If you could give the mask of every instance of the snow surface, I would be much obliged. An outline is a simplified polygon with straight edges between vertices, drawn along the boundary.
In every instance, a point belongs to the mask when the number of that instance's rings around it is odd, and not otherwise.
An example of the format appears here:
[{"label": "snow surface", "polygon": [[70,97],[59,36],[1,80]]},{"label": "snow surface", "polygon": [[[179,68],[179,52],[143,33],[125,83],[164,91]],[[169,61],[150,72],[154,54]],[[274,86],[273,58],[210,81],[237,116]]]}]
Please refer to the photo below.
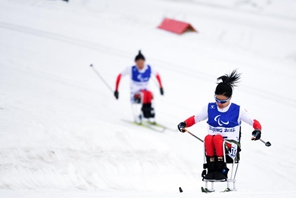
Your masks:
[{"label": "snow surface", "polygon": [[[296,2],[292,0],[206,0],[99,0],[71,0],[67,2],[55,0],[1,0],[0,6],[0,197],[10,198],[21,197],[63,198],[90,197],[227,197],[231,196],[248,197],[295,197],[296,158],[294,159],[296,131],[294,124],[296,109],[295,91],[296,79]],[[133,59],[140,48],[148,62],[160,71],[164,85],[165,97],[160,96],[158,88],[152,82],[151,87],[155,94],[155,105],[158,122],[173,128],[181,121],[196,113],[199,109],[212,100],[217,77],[238,68],[243,75],[240,83],[234,92],[233,101],[248,109],[263,125],[262,139],[273,144],[269,148],[260,142],[250,141],[252,127],[243,123],[243,129],[241,162],[237,178],[237,192],[222,194],[218,191],[225,189],[225,183],[215,185],[218,192],[207,196],[199,191],[203,183],[200,177],[203,160],[203,145],[190,135],[172,131],[160,133],[126,123],[120,119],[132,119],[129,97],[129,79],[123,79],[120,86],[120,100],[115,100],[112,93],[91,69],[91,63],[112,88],[115,84],[115,78],[122,69],[133,64]],[[156,28],[165,16],[189,22],[197,29],[199,33],[186,33],[180,36]],[[191,132],[202,138],[206,135],[206,122],[190,127]],[[184,192],[180,195],[178,187],[183,187]]]}]

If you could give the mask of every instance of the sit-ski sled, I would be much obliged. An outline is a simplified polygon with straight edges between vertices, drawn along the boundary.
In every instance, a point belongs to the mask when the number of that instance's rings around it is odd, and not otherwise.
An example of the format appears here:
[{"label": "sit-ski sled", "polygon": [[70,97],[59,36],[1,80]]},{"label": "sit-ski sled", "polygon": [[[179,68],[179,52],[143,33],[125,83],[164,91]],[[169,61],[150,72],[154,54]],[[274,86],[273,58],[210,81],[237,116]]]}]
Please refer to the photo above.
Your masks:
[{"label": "sit-ski sled", "polygon": [[[224,158],[223,158],[226,165],[228,164],[231,165],[230,171],[227,167],[221,172],[226,175],[226,179],[220,180],[210,179],[206,179],[204,178],[207,173],[207,169],[206,171],[207,165],[206,160],[206,156],[205,154],[203,168],[204,168],[201,175],[203,179],[205,186],[200,188],[203,193],[210,193],[215,192],[214,185],[214,183],[221,182],[226,182],[227,185],[224,191],[221,192],[227,192],[236,191],[236,177],[240,159],[240,152],[241,150],[240,145],[241,131],[240,133],[239,142],[237,142],[225,140],[224,141],[223,146],[224,144],[223,150],[224,154]],[[226,145],[226,144],[230,144],[231,145],[231,149],[229,149]],[[228,177],[228,176],[229,171],[230,173],[230,177]]]}]

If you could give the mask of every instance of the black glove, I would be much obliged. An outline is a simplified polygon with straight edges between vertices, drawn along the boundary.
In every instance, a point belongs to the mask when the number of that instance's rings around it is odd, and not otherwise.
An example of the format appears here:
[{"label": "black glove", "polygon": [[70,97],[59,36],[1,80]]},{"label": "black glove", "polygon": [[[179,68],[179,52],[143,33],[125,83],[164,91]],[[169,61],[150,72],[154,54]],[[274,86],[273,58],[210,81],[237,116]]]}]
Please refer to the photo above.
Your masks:
[{"label": "black glove", "polygon": [[261,137],[261,131],[259,129],[255,129],[252,133],[252,137],[253,135],[252,140],[259,140]]},{"label": "black glove", "polygon": [[160,94],[163,95],[164,95],[164,91],[162,87],[160,89]]},{"label": "black glove", "polygon": [[119,93],[116,89],[114,92],[114,95],[117,100],[119,97]]},{"label": "black glove", "polygon": [[186,123],[184,122],[180,122],[177,127],[178,127],[178,130],[183,133],[185,132]]}]

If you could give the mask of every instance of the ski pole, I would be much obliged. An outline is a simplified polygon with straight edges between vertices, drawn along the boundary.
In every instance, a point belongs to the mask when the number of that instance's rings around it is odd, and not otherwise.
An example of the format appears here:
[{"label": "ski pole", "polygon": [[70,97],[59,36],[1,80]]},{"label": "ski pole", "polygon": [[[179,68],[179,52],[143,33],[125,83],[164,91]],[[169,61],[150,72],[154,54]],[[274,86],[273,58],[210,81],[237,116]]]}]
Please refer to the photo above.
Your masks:
[{"label": "ski pole", "polygon": [[197,139],[202,142],[204,142],[204,141],[192,133],[186,129],[185,128],[185,132],[189,133],[191,135]]},{"label": "ski pole", "polygon": [[90,64],[90,67],[92,67],[94,71],[104,83],[111,91],[113,94],[113,90],[103,78],[99,73],[93,66],[94,65]]},{"label": "ski pole", "polygon": [[266,142],[261,139],[259,139],[261,142],[265,144],[265,146],[270,147],[271,145],[272,144],[268,141]]}]

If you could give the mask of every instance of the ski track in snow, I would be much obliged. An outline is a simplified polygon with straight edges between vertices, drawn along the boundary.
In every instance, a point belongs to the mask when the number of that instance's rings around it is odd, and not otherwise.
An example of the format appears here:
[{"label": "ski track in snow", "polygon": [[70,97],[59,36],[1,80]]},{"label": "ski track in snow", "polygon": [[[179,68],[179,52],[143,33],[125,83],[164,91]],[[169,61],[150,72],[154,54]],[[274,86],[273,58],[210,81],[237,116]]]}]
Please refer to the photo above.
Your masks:
[{"label": "ski track in snow", "polygon": [[[0,120],[0,197],[139,197],[190,197],[199,196],[228,197],[233,195],[243,197],[294,197],[296,193],[293,179],[296,174],[294,167],[296,163],[292,156],[296,148],[294,142],[293,116],[296,111],[295,95],[291,90],[296,82],[294,78],[296,74],[295,61],[287,58],[296,53],[291,43],[296,42],[296,27],[291,25],[294,19],[292,14],[266,12],[264,16],[247,11],[241,12],[232,7],[234,2],[222,5],[214,1],[205,5],[200,1],[185,3],[178,1],[159,1],[155,0],[150,2],[130,0],[126,2],[116,1],[86,1],[74,0],[67,4],[59,1],[16,0],[0,2]],[[127,78],[122,81],[120,89],[120,101],[115,101],[109,91],[90,69],[88,64],[92,63],[112,86],[118,73],[122,69],[132,63],[133,56],[140,47],[150,63],[158,67],[162,76],[165,89],[165,97],[159,96],[157,87],[153,86],[157,116],[160,123],[175,128],[177,123],[197,112],[203,105],[212,100],[215,78],[237,67],[243,73],[241,85],[235,89],[234,101],[247,105],[249,109],[263,125],[263,139],[271,141],[272,145],[269,149],[261,143],[250,141],[251,127],[243,124],[242,157],[237,179],[238,192],[218,193],[225,188],[225,184],[216,184],[217,192],[212,195],[205,195],[200,193],[203,149],[202,144],[188,135],[173,132],[155,133],[147,129],[122,122],[122,118],[131,119]],[[182,19],[188,19],[198,26],[199,34],[188,33],[181,36],[174,35],[151,27],[160,22],[164,14],[176,17],[182,10],[187,10]],[[206,134],[206,123],[201,123],[189,129],[201,138]],[[270,49],[271,43],[277,47],[278,54]],[[139,16],[138,6],[144,6],[143,14]],[[275,18],[274,22],[269,24],[266,17]],[[261,37],[267,31],[271,31],[270,36]],[[284,35],[290,35],[282,38],[280,44],[276,40]],[[180,194],[178,190],[179,185],[185,192]],[[267,46],[257,46],[258,40]],[[283,0],[282,6],[289,2]],[[242,18],[244,23],[240,24]]]},{"label": "ski track in snow", "polygon": [[[15,31],[20,32],[26,33],[30,35],[34,35],[56,40],[58,41],[65,42],[70,44],[87,48],[105,53],[112,54],[112,55],[121,56],[125,58],[129,56],[128,53],[117,49],[86,41],[65,36],[52,33],[15,25],[2,22],[0,22],[0,27],[3,28]],[[179,68],[179,65],[177,65],[172,62],[165,61],[154,59],[156,61],[162,64],[160,67],[167,69],[172,70],[177,73],[182,73],[186,76],[196,77],[197,78],[206,80],[210,82],[212,81],[213,77],[205,73],[201,70],[193,70],[187,67],[186,70]],[[296,107],[296,101],[290,98],[285,97],[281,95],[274,95],[278,93],[275,93],[265,90],[259,88],[261,87],[247,87],[245,91],[253,93],[262,97],[265,97],[276,102],[281,102],[287,105]]]}]

